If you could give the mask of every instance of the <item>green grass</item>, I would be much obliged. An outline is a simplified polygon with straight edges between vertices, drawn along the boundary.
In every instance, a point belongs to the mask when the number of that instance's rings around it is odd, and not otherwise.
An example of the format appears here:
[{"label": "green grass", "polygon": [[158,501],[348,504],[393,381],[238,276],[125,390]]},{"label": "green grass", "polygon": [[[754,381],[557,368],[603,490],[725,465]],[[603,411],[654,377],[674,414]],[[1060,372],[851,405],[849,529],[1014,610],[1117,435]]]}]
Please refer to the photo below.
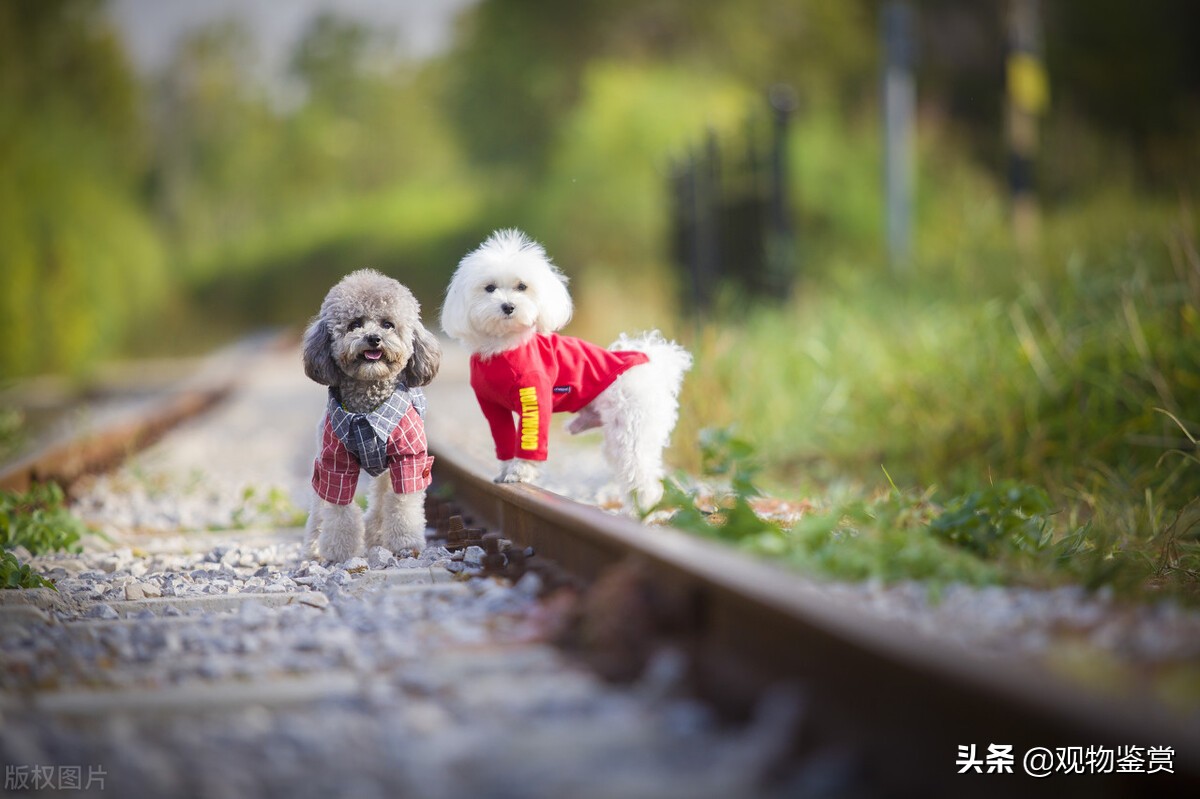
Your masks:
[{"label": "green grass", "polygon": [[675,458],[694,472],[705,464],[704,444],[694,444],[702,427],[735,423],[762,466],[761,481],[771,494],[810,501],[814,508],[791,529],[746,535],[715,533],[740,545],[836,577],[1042,584],[1069,581],[1147,598],[1166,594],[1200,600],[1200,469],[1194,439],[1200,424],[1200,354],[1195,330],[1200,313],[1200,259],[1196,255],[1196,219],[1175,210],[1136,208],[1129,202],[1047,219],[1044,247],[1032,256],[985,243],[952,259],[938,259],[954,247],[935,240],[904,276],[830,262],[802,283],[793,301],[701,327],[692,345],[698,358],[685,386]]},{"label": "green grass", "polygon": [[1144,598],[1166,595],[1195,602],[1200,571],[1200,513],[1192,502],[1182,508],[1168,524],[1139,539],[1115,535],[1115,530],[1092,524],[1077,525],[1063,515],[1042,488],[1010,480],[984,485],[963,494],[946,494],[932,487],[921,492],[900,489],[887,478],[888,488],[874,491],[833,489],[808,505],[797,519],[781,520],[762,509],[756,478],[762,468],[752,445],[727,430],[704,430],[699,443],[703,464],[699,483],[681,473],[666,483],[666,493],[659,509],[672,509],[671,525],[725,543],[750,554],[774,560],[815,576],[847,580],[922,581],[934,592],[951,583],[1047,586],[1072,582],[1093,590],[1108,586],[1124,595]]},{"label": "green grass", "polygon": [[58,485],[50,483],[34,485],[28,492],[0,492],[0,548],[9,549],[21,546],[33,554],[62,550],[77,551],[82,535],[87,532],[86,525],[66,509],[64,494]]},{"label": "green grass", "polygon": [[66,509],[64,494],[57,484],[38,484],[26,492],[0,492],[0,589],[53,587],[52,583],[34,572],[27,564],[22,564],[10,550],[20,547],[35,555],[58,550],[78,551],[82,535],[87,532],[86,525]]}]

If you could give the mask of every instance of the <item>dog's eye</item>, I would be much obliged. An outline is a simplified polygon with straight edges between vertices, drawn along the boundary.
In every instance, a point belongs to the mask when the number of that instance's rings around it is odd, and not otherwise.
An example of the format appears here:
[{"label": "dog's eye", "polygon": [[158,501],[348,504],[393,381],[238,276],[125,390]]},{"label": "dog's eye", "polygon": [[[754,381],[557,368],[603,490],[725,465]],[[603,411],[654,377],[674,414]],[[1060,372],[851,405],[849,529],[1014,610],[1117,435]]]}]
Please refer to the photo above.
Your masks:
[{"label": "dog's eye", "polygon": [[526,290],[527,288],[526,284],[522,282],[517,285],[517,290],[522,292]]},{"label": "dog's eye", "polygon": [[388,330],[394,329],[394,325],[391,321],[385,320],[381,322],[381,327]]},{"label": "dog's eye", "polygon": [[486,293],[491,293],[495,291],[497,287],[495,284],[488,284],[485,288]]},{"label": "dog's eye", "polygon": [[363,325],[363,319],[354,319],[348,326],[347,330],[355,330],[361,328]]}]

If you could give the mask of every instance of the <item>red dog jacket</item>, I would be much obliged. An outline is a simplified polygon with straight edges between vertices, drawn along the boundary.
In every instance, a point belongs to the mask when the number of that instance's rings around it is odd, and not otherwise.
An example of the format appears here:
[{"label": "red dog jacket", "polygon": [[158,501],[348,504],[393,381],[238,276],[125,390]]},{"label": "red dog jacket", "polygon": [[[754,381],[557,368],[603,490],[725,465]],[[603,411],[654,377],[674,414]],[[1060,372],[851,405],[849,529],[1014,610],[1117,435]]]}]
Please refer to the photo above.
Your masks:
[{"label": "red dog jacket", "polygon": [[546,460],[550,414],[554,412],[579,412],[630,367],[649,362],[646,354],[639,351],[609,351],[578,338],[551,333],[536,335],[527,343],[511,350],[485,358],[473,354],[470,364],[470,382],[493,436],[497,459],[508,460],[516,457],[532,460]]}]

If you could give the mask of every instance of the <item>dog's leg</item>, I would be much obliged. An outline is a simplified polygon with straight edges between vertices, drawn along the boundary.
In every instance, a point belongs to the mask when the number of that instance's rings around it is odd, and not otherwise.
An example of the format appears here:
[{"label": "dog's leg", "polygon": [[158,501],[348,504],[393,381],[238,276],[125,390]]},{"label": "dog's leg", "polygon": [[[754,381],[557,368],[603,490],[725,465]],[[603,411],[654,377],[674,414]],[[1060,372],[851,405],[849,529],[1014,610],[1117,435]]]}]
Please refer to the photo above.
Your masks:
[{"label": "dog's leg", "polygon": [[663,452],[675,423],[677,408],[671,387],[662,385],[651,364],[631,368],[595,400],[604,428],[603,453],[633,507],[647,510],[660,502],[663,493],[662,480],[664,475]]},{"label": "dog's leg", "polygon": [[380,544],[398,556],[409,554],[418,555],[424,548],[426,523],[425,510],[425,491],[409,493],[396,493],[390,490],[384,490],[379,495],[380,503],[383,510],[381,515]]},{"label": "dog's leg", "polygon": [[321,529],[321,514],[323,501],[314,492],[310,504],[309,513],[305,529],[304,556],[310,557],[316,554],[316,545]]},{"label": "dog's leg", "polygon": [[345,505],[337,505],[320,500],[322,504],[321,513],[321,528],[318,538],[318,551],[321,557],[335,563],[342,562],[362,553],[364,541],[364,525],[362,513],[359,507],[352,502]]},{"label": "dog's leg", "polygon": [[664,474],[663,461],[663,447],[654,431],[644,429],[642,417],[637,413],[626,413],[614,417],[604,425],[605,434],[602,452],[619,482],[628,500],[630,510],[651,508],[661,500],[663,492],[662,479]]},{"label": "dog's leg", "polygon": [[615,350],[637,350],[647,353],[649,363],[633,367],[623,374],[594,401],[605,428],[604,452],[634,503],[644,511],[661,501],[663,490],[662,481],[664,474],[663,455],[678,417],[678,398],[684,373],[691,367],[692,357],[687,351],[654,331],[635,339],[622,338],[611,348]]},{"label": "dog's leg", "polygon": [[392,493],[389,477],[385,474],[373,479],[370,483],[368,493],[368,507],[364,516],[365,538],[365,545],[368,549],[375,546],[386,546],[383,534],[383,529],[389,510],[387,497]]}]

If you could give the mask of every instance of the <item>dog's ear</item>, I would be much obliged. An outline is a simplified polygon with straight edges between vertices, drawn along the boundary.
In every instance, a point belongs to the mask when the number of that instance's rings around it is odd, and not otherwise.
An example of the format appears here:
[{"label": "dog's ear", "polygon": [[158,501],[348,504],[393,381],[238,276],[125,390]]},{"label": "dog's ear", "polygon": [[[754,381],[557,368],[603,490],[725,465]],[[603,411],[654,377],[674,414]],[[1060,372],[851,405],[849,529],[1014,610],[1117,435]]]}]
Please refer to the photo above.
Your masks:
[{"label": "dog's ear", "polygon": [[305,373],[309,378],[322,385],[332,386],[338,383],[339,372],[331,353],[331,337],[326,319],[318,316],[311,321],[304,335],[303,354]]},{"label": "dog's ear", "polygon": [[440,367],[441,355],[441,347],[435,336],[418,323],[414,325],[412,341],[413,352],[403,372],[403,380],[408,387],[417,387],[426,385],[431,382],[436,375]]},{"label": "dog's ear", "polygon": [[551,332],[559,330],[570,321],[573,311],[573,303],[567,287],[567,277],[555,268],[547,263],[548,267],[538,281],[536,288],[539,315],[537,321],[537,327],[540,332]]},{"label": "dog's ear", "polygon": [[446,291],[446,295],[441,309],[440,322],[443,332],[450,337],[464,343],[469,334],[469,326],[468,291],[466,274],[468,270],[464,268],[466,257],[452,275]]}]

